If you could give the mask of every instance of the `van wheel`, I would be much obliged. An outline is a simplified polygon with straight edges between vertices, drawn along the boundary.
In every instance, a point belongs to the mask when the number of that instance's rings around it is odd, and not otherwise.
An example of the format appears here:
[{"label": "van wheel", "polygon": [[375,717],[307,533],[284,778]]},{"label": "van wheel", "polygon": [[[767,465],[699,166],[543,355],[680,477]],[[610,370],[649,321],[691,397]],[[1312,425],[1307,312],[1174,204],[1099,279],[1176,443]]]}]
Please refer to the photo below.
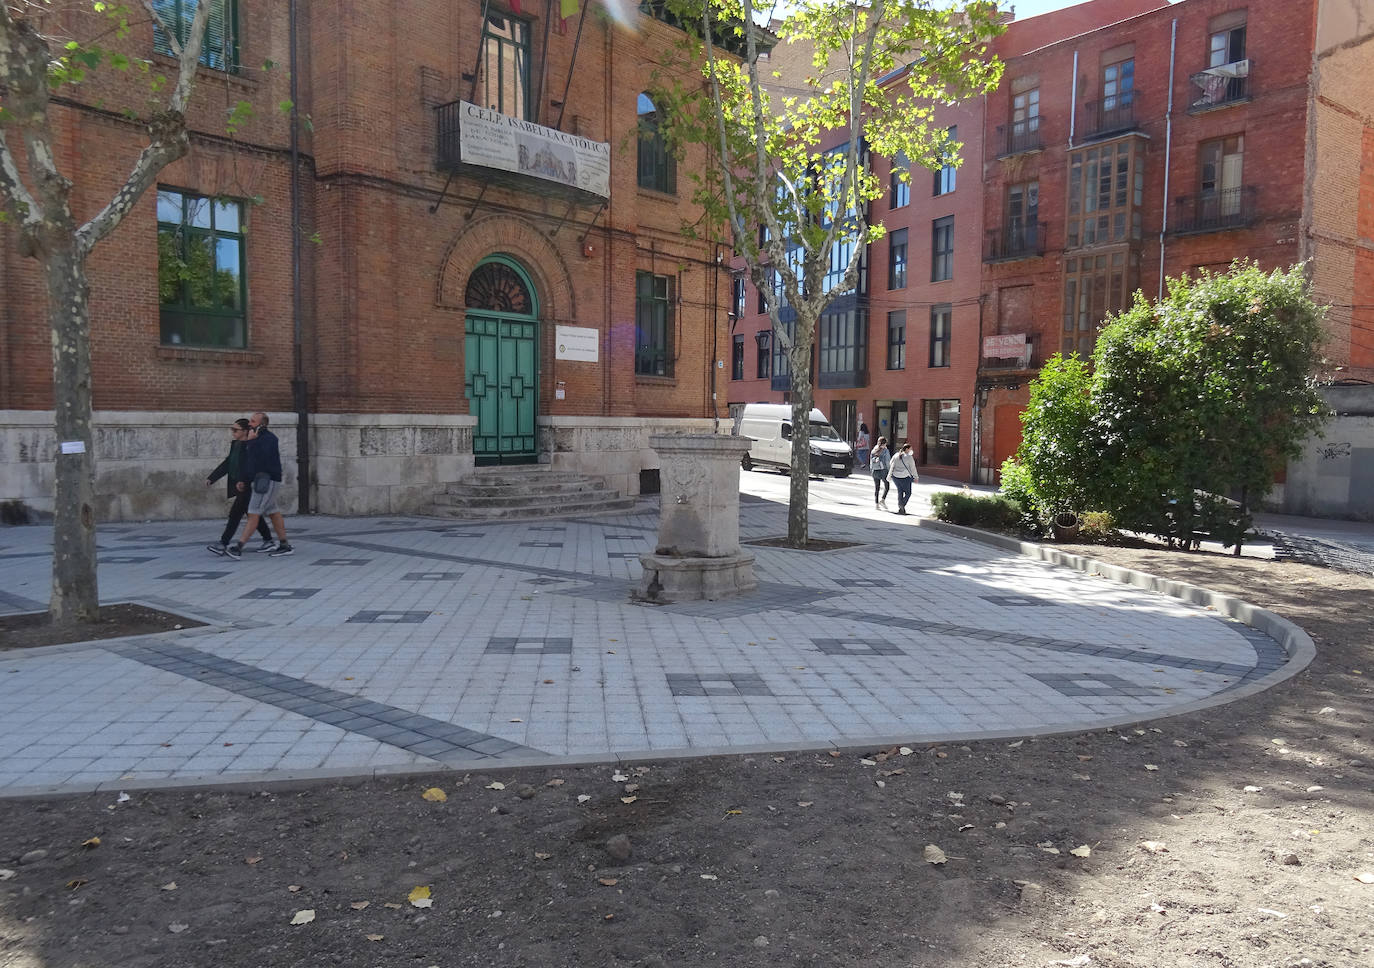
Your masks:
[{"label": "van wheel", "polygon": [[754,466],[750,456],[747,452],[742,458],[741,463],[743,471],[752,471]]}]

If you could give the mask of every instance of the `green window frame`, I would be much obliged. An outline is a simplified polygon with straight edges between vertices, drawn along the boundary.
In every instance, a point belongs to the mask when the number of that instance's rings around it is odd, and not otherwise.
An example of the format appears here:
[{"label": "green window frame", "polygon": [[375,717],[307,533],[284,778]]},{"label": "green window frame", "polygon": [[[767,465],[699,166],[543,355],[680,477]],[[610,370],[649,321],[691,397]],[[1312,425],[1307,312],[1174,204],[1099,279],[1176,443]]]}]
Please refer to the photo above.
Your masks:
[{"label": "green window frame", "polygon": [[640,92],[637,101],[638,133],[637,144],[637,183],[639,187],[667,194],[676,194],[676,159],[670,150],[663,132],[661,112],[648,92]]},{"label": "green window frame", "polygon": [[672,318],[672,278],[645,271],[636,271],[636,324],[635,373],[641,376],[673,377]]},{"label": "green window frame", "polygon": [[[237,73],[239,68],[238,25],[238,0],[208,0],[212,5],[199,62],[204,67],[229,73]],[[200,0],[150,0],[160,19],[174,32],[179,44],[185,43]],[[154,52],[170,56],[176,56],[167,35],[159,24],[154,21]]]},{"label": "green window frame", "polygon": [[157,194],[158,283],[160,310],[160,339],[162,344],[243,349],[247,344],[244,204],[238,200],[207,197],[175,189],[159,187]]},{"label": "green window frame", "polygon": [[475,95],[477,103],[512,118],[535,121],[530,82],[531,58],[530,22],[509,15],[490,13],[483,25],[481,63],[479,73],[480,88]]}]

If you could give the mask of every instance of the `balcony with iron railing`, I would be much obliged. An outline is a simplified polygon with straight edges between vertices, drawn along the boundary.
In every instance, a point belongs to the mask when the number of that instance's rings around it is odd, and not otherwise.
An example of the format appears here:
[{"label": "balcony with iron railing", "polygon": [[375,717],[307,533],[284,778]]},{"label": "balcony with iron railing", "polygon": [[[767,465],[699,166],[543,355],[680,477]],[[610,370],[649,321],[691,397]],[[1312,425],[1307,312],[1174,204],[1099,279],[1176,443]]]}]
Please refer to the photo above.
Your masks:
[{"label": "balcony with iron railing", "polygon": [[1040,336],[1037,332],[991,336],[985,337],[980,360],[980,371],[987,372],[1029,371],[1038,369],[1043,361],[1039,352]]},{"label": "balcony with iron railing", "polygon": [[1001,228],[987,231],[984,262],[993,263],[1043,256],[1046,248],[1046,222],[1013,222],[1007,221]]},{"label": "balcony with iron railing", "polygon": [[1138,127],[1135,108],[1135,91],[1094,101],[1088,101],[1083,104],[1086,114],[1083,138],[1101,138],[1132,130]]},{"label": "balcony with iron railing", "polygon": [[1043,150],[1043,144],[1040,131],[1040,119],[1038,116],[1030,119],[997,126],[996,145],[1000,152],[998,157],[1004,157]]},{"label": "balcony with iron railing", "polygon": [[1251,225],[1256,220],[1258,190],[1256,186],[1244,186],[1234,189],[1205,192],[1176,198],[1174,223],[1171,230],[1177,235],[1196,234],[1241,228]]},{"label": "balcony with iron railing", "polygon": [[1190,103],[1188,110],[1190,114],[1197,114],[1249,101],[1251,97],[1250,75],[1252,64],[1251,60],[1247,59],[1211,68],[1191,75],[1190,80],[1199,95]]}]

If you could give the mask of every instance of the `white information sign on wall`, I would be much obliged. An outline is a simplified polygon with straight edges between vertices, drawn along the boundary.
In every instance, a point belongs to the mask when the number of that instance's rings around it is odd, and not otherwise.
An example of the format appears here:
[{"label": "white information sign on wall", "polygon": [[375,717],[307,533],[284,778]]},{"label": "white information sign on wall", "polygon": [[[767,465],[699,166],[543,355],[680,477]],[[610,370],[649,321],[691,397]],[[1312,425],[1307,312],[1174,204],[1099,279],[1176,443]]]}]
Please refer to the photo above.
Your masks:
[{"label": "white information sign on wall", "polygon": [[609,198],[610,145],[508,116],[462,101],[459,125],[460,159],[463,163],[496,169],[543,179],[579,189],[605,198]]},{"label": "white information sign on wall", "polygon": [[576,327],[559,325],[556,329],[556,359],[563,360],[587,362],[597,362],[599,358],[599,331],[593,328]]}]

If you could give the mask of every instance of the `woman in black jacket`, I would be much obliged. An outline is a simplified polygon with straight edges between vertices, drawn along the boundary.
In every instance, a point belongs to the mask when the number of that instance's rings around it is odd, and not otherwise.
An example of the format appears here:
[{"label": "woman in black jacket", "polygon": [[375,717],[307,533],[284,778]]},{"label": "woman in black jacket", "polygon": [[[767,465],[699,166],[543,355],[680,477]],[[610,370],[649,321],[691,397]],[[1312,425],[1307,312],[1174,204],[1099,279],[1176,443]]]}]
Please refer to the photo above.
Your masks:
[{"label": "woman in black jacket", "polygon": [[[231,426],[232,439],[228,456],[207,477],[205,484],[209,486],[222,477],[226,478],[227,495],[232,501],[226,526],[218,543],[207,545],[207,550],[218,556],[224,556],[228,544],[232,541],[240,523],[246,512],[252,495],[251,488],[238,489],[236,485],[245,479],[241,472],[247,433],[250,425],[246,418],[239,418]],[[271,550],[276,545],[265,518],[258,521],[258,531],[263,540],[260,550]]]}]

